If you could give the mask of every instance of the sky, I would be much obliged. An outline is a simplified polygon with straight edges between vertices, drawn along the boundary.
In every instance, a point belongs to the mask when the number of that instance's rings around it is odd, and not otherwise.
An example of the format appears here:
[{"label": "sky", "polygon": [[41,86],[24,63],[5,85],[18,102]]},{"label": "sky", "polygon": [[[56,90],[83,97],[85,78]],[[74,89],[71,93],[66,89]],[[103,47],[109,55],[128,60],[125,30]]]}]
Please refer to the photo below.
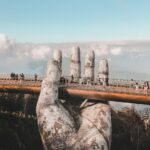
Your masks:
[{"label": "sky", "polygon": [[[70,49],[74,46],[78,45],[81,49],[81,53],[83,58],[82,66],[84,66],[84,57],[86,52],[92,48],[96,54],[96,67],[98,67],[99,60],[103,57],[108,57],[110,66],[111,77],[124,78],[132,78],[150,80],[150,73],[149,66],[150,62],[149,58],[150,54],[149,50],[150,48],[150,21],[149,17],[150,11],[150,1],[148,0],[96,0],[20,0],[0,0],[0,63],[3,64],[0,68],[0,72],[10,72],[14,71],[19,72],[33,73],[35,72],[43,74],[46,67],[47,60],[51,57],[54,50],[59,49],[63,50],[64,66],[69,66]],[[68,70],[64,70],[64,74],[68,74]]]},{"label": "sky", "polygon": [[63,75],[69,74],[69,69],[70,55],[70,51],[73,46],[79,46],[81,50],[82,75],[83,74],[84,58],[88,50],[94,50],[96,55],[95,74],[96,75],[99,62],[103,57],[108,58],[110,74],[110,78],[129,79],[147,80],[150,81],[150,39],[150,0],[0,0],[0,73],[9,73],[13,72],[18,73],[32,74],[36,73],[41,74],[45,73],[47,60],[51,58],[54,50],[61,49],[63,54]]},{"label": "sky", "polygon": [[[99,0],[27,0],[0,0],[0,60],[1,66],[0,72],[9,72],[13,71],[31,73],[37,72],[38,73],[44,73],[44,69],[47,61],[52,55],[53,51],[60,48],[63,52],[64,62],[64,66],[69,65],[70,48],[78,45],[81,49],[82,56],[85,56],[86,51],[92,49],[96,52],[96,66],[98,67],[99,60],[103,57],[108,57],[110,64],[111,77],[126,78],[132,78],[150,80],[150,75],[149,66],[150,62],[149,58],[150,54],[149,50],[150,48],[150,8],[149,10],[150,0]],[[65,69],[65,73],[69,74]],[[84,66],[84,61],[81,65]]]},{"label": "sky", "polygon": [[[150,54],[149,50],[150,46],[150,1],[148,0],[96,0],[20,0],[0,0],[0,68],[0,72],[10,72],[14,71],[19,72],[32,73],[36,72],[43,75],[47,60],[51,57],[54,50],[59,49],[63,50],[64,66],[69,65],[69,57],[71,48],[78,45],[81,49],[83,59],[82,66],[84,66],[84,57],[87,51],[88,50],[93,49],[96,54],[96,67],[98,67],[99,60],[104,57],[109,58],[110,70],[110,74],[113,79],[114,77],[121,78],[132,78],[150,80],[150,75],[149,66],[150,62],[149,58]],[[69,70],[64,70],[64,74],[68,74]]]},{"label": "sky", "polygon": [[115,40],[150,39],[150,21],[149,17],[150,11],[149,7],[150,5],[150,0],[0,0],[0,31],[8,35],[13,38],[19,42],[49,43],[58,42],[81,42],[105,40]]}]

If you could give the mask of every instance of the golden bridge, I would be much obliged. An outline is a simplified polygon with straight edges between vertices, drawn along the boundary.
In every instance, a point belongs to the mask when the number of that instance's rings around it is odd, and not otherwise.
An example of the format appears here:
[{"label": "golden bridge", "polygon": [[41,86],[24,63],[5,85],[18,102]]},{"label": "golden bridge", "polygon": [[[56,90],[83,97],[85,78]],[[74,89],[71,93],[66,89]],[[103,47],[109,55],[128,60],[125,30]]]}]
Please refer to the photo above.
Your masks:
[{"label": "golden bridge", "polygon": [[[145,91],[143,88],[145,81],[135,81],[134,79],[134,84],[138,82],[139,89],[135,89],[134,85],[133,84],[132,85],[130,80],[116,79],[109,79],[109,85],[107,86],[99,85],[99,84],[95,82],[91,83],[71,83],[70,81],[70,77],[63,77],[64,81],[59,83],[59,98],[64,99],[74,97],[79,97],[84,99],[88,99],[100,101],[113,101],[126,102],[133,103],[146,104],[150,104],[150,89],[149,89]],[[0,74],[0,92],[15,93],[22,93],[39,94],[41,89],[41,85],[43,77],[38,75],[39,76],[35,79],[34,75],[25,75],[24,79],[10,77],[10,74]]]}]

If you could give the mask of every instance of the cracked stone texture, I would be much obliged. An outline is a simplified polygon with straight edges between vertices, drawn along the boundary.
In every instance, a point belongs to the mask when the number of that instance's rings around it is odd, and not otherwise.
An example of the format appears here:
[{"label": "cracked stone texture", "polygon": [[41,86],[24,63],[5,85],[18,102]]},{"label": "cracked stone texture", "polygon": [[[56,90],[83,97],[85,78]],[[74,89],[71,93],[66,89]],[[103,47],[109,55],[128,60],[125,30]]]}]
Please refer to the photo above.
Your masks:
[{"label": "cracked stone texture", "polygon": [[84,77],[91,79],[93,82],[94,80],[94,73],[95,59],[95,55],[94,51],[88,51],[88,52],[85,57],[85,61],[84,72]]},{"label": "cracked stone texture", "polygon": [[71,53],[70,68],[70,76],[72,76],[73,74],[74,79],[73,80],[74,82],[78,82],[81,75],[81,69],[80,54],[80,48],[78,47],[74,47],[71,49]]},{"label": "cracked stone texture", "polygon": [[102,83],[104,85],[108,85],[108,80],[109,72],[109,68],[107,59],[103,59],[101,60],[100,60],[98,72],[98,77]]},{"label": "cracked stone texture", "polygon": [[[61,50],[55,50],[53,54],[53,59],[57,61],[58,62],[60,66],[59,66],[61,70],[62,66],[62,54]],[[62,73],[62,70],[61,71]]]},{"label": "cracked stone texture", "polygon": [[88,101],[80,108],[82,102],[76,103],[75,101],[73,105],[66,104],[62,104],[58,97],[58,84],[61,74],[61,70],[59,61],[52,60],[48,63],[46,75],[43,81],[40,95],[37,103],[36,110],[39,129],[42,140],[45,150],[109,150],[111,143],[111,118],[110,105],[102,103],[97,103]]}]

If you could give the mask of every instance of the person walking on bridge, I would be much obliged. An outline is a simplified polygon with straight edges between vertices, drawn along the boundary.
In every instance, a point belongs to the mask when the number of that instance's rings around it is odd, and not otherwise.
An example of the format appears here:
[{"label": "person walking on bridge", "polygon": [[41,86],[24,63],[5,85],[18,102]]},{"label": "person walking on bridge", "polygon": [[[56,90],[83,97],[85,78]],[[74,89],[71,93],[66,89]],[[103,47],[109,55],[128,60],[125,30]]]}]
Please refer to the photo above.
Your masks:
[{"label": "person walking on bridge", "polygon": [[144,94],[148,94],[149,84],[147,80],[144,84]]},{"label": "person walking on bridge", "polygon": [[136,82],[135,87],[135,92],[138,93],[139,91],[139,87],[138,82]]},{"label": "person walking on bridge", "polygon": [[33,77],[35,77],[35,81],[37,81],[37,74],[35,72],[35,76]]},{"label": "person walking on bridge", "polygon": [[130,81],[130,87],[133,88],[134,86],[134,80],[132,78]]}]

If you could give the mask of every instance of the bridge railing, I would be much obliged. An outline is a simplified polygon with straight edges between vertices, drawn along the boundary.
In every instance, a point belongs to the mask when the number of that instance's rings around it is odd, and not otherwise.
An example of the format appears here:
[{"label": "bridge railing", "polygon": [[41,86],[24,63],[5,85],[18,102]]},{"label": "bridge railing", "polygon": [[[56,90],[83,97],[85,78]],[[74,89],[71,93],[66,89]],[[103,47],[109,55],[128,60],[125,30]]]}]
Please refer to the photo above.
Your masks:
[{"label": "bridge railing", "polygon": [[23,80],[0,80],[0,85],[4,86],[2,85],[13,86],[30,86],[28,87],[33,86],[37,86],[37,87],[41,86],[41,81],[33,81],[29,80],[31,81],[27,80],[29,81]]},{"label": "bridge railing", "polygon": [[[148,82],[149,86],[150,85],[150,81],[136,80],[120,79],[109,78],[108,81],[108,85],[111,86],[111,85],[114,86],[128,87],[132,87],[135,86],[136,82],[138,84],[139,88],[143,88],[144,83],[147,82]],[[73,78],[70,76],[66,76],[62,77],[62,81],[60,78],[60,81],[64,82],[84,84],[100,85],[104,84],[101,82],[100,84],[99,79],[94,79],[94,81],[91,80],[91,79],[84,77],[75,78],[74,76]]]},{"label": "bridge railing", "polygon": [[150,91],[149,88],[146,92],[143,88],[139,88],[137,91],[134,87],[116,86],[111,85],[111,86],[95,85],[82,84],[80,85],[76,83],[69,83],[67,84],[60,84],[60,87],[67,87],[79,89],[92,90],[107,92],[120,93],[132,94],[143,95],[150,95]]},{"label": "bridge railing", "polygon": [[[150,91],[149,89],[145,90],[144,87],[145,82],[149,82],[148,83],[150,86],[150,82],[149,81],[135,80],[118,79],[109,79],[108,86],[103,86],[102,83],[99,83],[98,80],[94,81],[87,81],[87,78],[78,78],[78,82],[75,82],[71,81],[69,76],[67,77],[63,77],[60,83],[60,86],[63,87],[74,87],[79,89],[83,88],[81,89],[97,90],[110,92],[117,93],[126,93],[131,94],[150,95]],[[135,85],[138,84],[138,89],[135,88]],[[79,80],[82,79],[82,81]]]},{"label": "bridge railing", "polygon": [[[135,86],[136,82],[138,84],[139,88],[142,88],[145,82],[149,82],[147,81],[139,80],[135,80],[131,81],[133,80],[121,79],[115,79],[109,78],[109,85],[118,86],[128,87],[132,87]],[[150,81],[149,84],[150,86]]]},{"label": "bridge railing", "polygon": [[35,76],[35,74],[23,74],[24,76],[22,79],[21,74],[15,74],[12,76],[10,72],[10,74],[6,73],[0,73],[0,80],[21,80],[19,79],[28,80],[35,80],[42,81],[43,79],[43,75],[39,75]]},{"label": "bridge railing", "polygon": [[[141,89],[143,86],[145,81],[139,80],[133,80],[133,81],[125,79],[119,79],[109,78],[108,80],[108,84],[113,86],[117,86],[130,87],[135,85],[135,83],[138,83],[138,85]],[[95,85],[99,85],[102,83],[99,83],[98,79],[95,79],[93,82],[91,79],[83,77],[78,77],[80,78],[73,77],[73,78],[70,76],[64,76],[62,81],[62,83],[64,79],[66,83],[67,82],[80,83],[78,84],[82,83],[86,84],[91,83],[92,85],[97,84]],[[19,80],[21,79],[20,74],[16,74],[18,75],[18,78],[13,78],[12,79],[11,74],[5,73],[0,73],[0,80]],[[33,74],[24,74],[24,80],[36,81],[35,80],[35,75]],[[44,75],[37,75],[37,76],[36,80],[41,81],[42,81],[44,77],[42,76]],[[150,86],[150,81],[148,81],[148,82]],[[61,82],[61,79],[60,80]]]},{"label": "bridge railing", "polygon": [[[92,90],[97,90],[111,92],[129,93],[140,94],[140,95],[145,94],[150,95],[150,91],[149,89],[147,90],[143,89],[143,88],[145,81],[139,80],[133,80],[119,79],[115,79],[109,78],[108,82],[108,86],[103,86],[97,79],[93,81],[91,79],[83,77],[77,78],[76,78],[69,76],[64,76],[60,78],[60,82],[59,86],[62,87],[71,87],[87,89]],[[21,80],[21,78],[16,79],[12,79],[11,76],[11,74],[0,74],[0,85],[9,85],[13,86],[17,85],[24,86],[41,86],[41,83],[43,79],[43,76],[39,75],[37,75],[37,79],[35,81],[35,75],[25,74],[24,75],[24,80]],[[135,88],[135,84],[138,83],[138,89]],[[147,83],[150,84],[150,82]]]}]

